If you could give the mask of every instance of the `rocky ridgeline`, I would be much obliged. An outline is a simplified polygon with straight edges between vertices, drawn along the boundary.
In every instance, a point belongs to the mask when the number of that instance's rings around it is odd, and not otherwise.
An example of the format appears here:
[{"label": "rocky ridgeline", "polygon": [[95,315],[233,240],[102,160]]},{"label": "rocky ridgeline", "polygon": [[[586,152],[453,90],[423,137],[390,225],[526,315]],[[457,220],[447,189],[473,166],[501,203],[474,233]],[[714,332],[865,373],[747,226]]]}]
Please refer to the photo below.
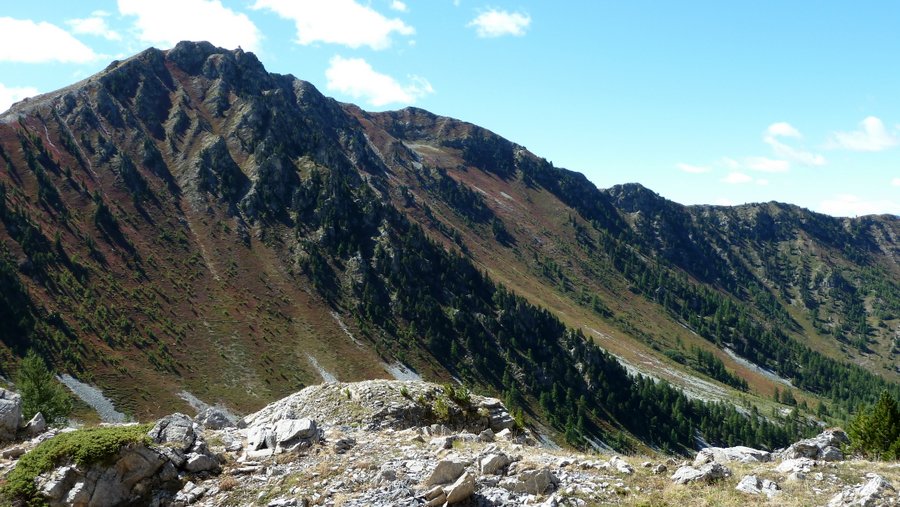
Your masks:
[{"label": "rocky ridgeline", "polygon": [[[145,442],[124,446],[112,459],[86,467],[64,462],[38,475],[34,484],[49,504],[86,506],[123,504],[197,506],[239,505],[284,506],[327,505],[357,506],[520,505],[569,506],[620,504],[665,504],[687,501],[692,505],[716,505],[732,494],[735,504],[863,506],[900,506],[896,484],[900,479],[900,465],[846,460],[840,448],[848,441],[843,431],[833,429],[774,453],[745,447],[702,449],[692,462],[666,458],[650,461],[636,457],[590,455],[540,447],[529,431],[520,431],[501,402],[425,382],[379,381],[332,383],[309,387],[240,420],[211,408],[192,418],[177,413],[159,420],[149,431]],[[53,429],[1,451],[0,475],[7,476],[22,455],[61,432]]]}]

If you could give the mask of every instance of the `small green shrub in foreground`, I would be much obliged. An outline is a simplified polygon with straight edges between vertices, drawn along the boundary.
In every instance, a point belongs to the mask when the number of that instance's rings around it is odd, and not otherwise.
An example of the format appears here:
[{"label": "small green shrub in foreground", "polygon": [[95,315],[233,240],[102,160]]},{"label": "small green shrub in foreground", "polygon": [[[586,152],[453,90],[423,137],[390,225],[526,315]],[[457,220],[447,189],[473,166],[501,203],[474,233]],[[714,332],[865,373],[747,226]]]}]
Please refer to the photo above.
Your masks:
[{"label": "small green shrub in foreground", "polygon": [[0,488],[0,504],[4,501],[11,502],[14,498],[28,501],[29,505],[42,505],[35,483],[35,478],[61,464],[72,463],[85,467],[110,460],[126,445],[138,443],[150,444],[150,440],[146,433],[151,429],[151,424],[119,427],[100,427],[84,429],[60,434],[42,443],[33,450],[20,458],[14,469],[6,478],[6,482]]}]

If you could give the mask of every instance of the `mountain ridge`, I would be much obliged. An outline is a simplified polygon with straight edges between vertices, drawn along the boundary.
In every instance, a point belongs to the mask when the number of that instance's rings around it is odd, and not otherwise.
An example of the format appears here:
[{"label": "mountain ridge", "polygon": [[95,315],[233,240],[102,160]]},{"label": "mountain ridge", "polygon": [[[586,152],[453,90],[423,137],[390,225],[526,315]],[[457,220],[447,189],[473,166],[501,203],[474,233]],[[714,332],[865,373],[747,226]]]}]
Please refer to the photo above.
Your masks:
[{"label": "mountain ridge", "polygon": [[[858,401],[872,400],[883,387],[895,389],[900,372],[889,369],[900,347],[891,341],[898,317],[898,224],[895,216],[834,219],[776,203],[728,208],[678,205],[634,184],[600,190],[580,174],[560,168],[482,127],[414,108],[373,114],[324,96],[310,84],[288,76],[267,73],[254,54],[183,42],[170,51],[147,50],[71,87],[18,104],[0,117],[0,153],[8,168],[0,177],[3,297],[10,312],[0,355],[9,366],[29,347],[37,347],[61,369],[103,387],[136,418],[160,415],[150,398],[178,407],[182,388],[243,411],[329,376],[347,380],[388,377],[391,364],[402,363],[435,380],[459,379],[509,400],[535,422],[582,446],[592,434],[612,438],[620,429],[648,444],[686,445],[693,437],[684,423],[674,440],[624,422],[629,404],[650,396],[675,396],[632,380],[595,342],[637,371],[673,382],[699,398],[734,400],[747,395],[762,409],[788,406],[769,399],[783,387],[731,357],[725,349],[794,381],[801,402],[840,414]],[[621,389],[621,399],[598,394],[603,384]],[[832,387],[819,377],[825,372],[842,372]],[[704,382],[714,387],[700,395],[690,387]],[[876,375],[858,365],[876,365]]]}]

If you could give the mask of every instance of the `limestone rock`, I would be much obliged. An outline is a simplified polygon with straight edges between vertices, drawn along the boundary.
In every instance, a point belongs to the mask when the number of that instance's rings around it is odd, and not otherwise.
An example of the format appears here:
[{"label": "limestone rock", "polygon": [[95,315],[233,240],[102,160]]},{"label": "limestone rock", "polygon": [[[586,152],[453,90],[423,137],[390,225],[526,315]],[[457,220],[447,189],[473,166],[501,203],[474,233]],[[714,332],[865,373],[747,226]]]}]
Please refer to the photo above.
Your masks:
[{"label": "limestone rock", "polygon": [[14,439],[21,422],[21,395],[0,387],[0,441]]},{"label": "limestone rock", "polygon": [[219,467],[218,461],[214,458],[206,454],[194,453],[187,454],[187,459],[184,465],[185,470],[194,473],[202,472],[214,470]]},{"label": "limestone rock", "polygon": [[823,448],[819,454],[819,459],[830,462],[837,461],[842,461],[844,458],[843,452],[839,448],[832,446],[827,446]]},{"label": "limestone rock", "polygon": [[630,475],[634,473],[634,468],[619,456],[615,456],[609,460],[609,465],[618,472],[623,474]]},{"label": "limestone rock", "polygon": [[0,458],[9,459],[17,459],[23,455],[27,452],[26,448],[22,446],[14,446],[0,451]]},{"label": "limestone rock", "polygon": [[787,474],[796,473],[800,473],[804,474],[809,472],[816,464],[814,460],[807,458],[796,458],[794,459],[788,459],[784,460],[775,467],[776,472]]},{"label": "limestone rock", "polygon": [[770,452],[755,449],[743,446],[737,446],[728,448],[708,447],[700,450],[696,456],[692,466],[697,467],[710,462],[727,463],[731,462],[748,463],[757,463],[768,462],[772,460],[772,456]]},{"label": "limestone rock", "polygon": [[184,414],[176,413],[160,419],[148,433],[148,436],[157,444],[167,445],[178,449],[182,451],[187,451],[194,443],[196,436],[192,419]]},{"label": "limestone rock", "polygon": [[478,405],[479,408],[485,410],[489,415],[489,421],[490,429],[496,432],[515,427],[515,421],[500,400],[495,398],[483,398]]},{"label": "limestone rock", "polygon": [[166,461],[160,454],[149,448],[140,445],[122,449],[112,466],[101,464],[95,465],[84,471],[78,470],[69,477],[63,498],[89,498],[88,505],[116,505],[126,503],[135,503],[147,490],[148,484],[155,482],[155,475]]},{"label": "limestone rock", "polygon": [[267,426],[262,425],[260,426],[254,426],[247,429],[247,450],[254,451],[265,449],[274,450],[276,443],[276,439],[275,432]]},{"label": "limestone rock", "polygon": [[489,454],[481,459],[479,463],[480,472],[485,475],[500,474],[504,468],[505,468],[513,461],[505,453],[497,453],[495,454]]},{"label": "limestone rock", "polygon": [[202,411],[196,416],[195,420],[197,424],[205,428],[215,430],[236,427],[237,423],[228,413],[220,409],[213,407],[208,407]]},{"label": "limestone rock", "polygon": [[466,472],[459,477],[453,484],[446,489],[447,494],[446,503],[448,505],[456,504],[465,500],[472,496],[475,491],[475,478],[473,474]]},{"label": "limestone rock", "polygon": [[709,484],[730,476],[732,472],[726,467],[718,463],[707,463],[698,468],[690,466],[681,466],[671,477],[672,481],[678,484],[685,484],[695,482],[704,482]]},{"label": "limestone rock", "polygon": [[[849,442],[849,438],[843,430],[839,429],[828,429],[813,438],[802,440],[793,444],[783,451],[779,456],[783,459],[808,458],[813,459],[825,459],[826,455],[834,461],[841,445]],[[842,453],[838,459],[843,459]]]},{"label": "limestone rock", "polygon": [[424,483],[428,486],[451,483],[461,476],[465,470],[467,465],[465,462],[450,459],[440,461],[434,469],[429,477]]},{"label": "limestone rock", "polygon": [[347,437],[336,440],[333,447],[336,453],[341,454],[346,452],[353,448],[357,443],[355,439]]},{"label": "limestone rock", "polygon": [[453,445],[454,441],[456,441],[456,435],[452,436],[445,436],[433,438],[430,442],[430,445],[439,449],[451,449]]},{"label": "limestone rock", "polygon": [[499,484],[503,487],[511,491],[532,494],[543,494],[553,485],[558,484],[559,480],[553,473],[546,469],[539,470],[524,470],[515,477],[504,480]]},{"label": "limestone rock", "polygon": [[25,433],[30,436],[35,436],[46,431],[47,425],[42,413],[38,412],[24,427]]},{"label": "limestone rock", "polygon": [[736,487],[736,490],[753,495],[758,495],[763,494],[770,498],[779,493],[780,493],[780,488],[777,484],[770,480],[765,479],[761,479],[754,475],[746,475],[741,480]]},{"label": "limestone rock", "polygon": [[310,439],[314,437],[317,433],[317,427],[315,421],[308,419],[284,419],[277,422],[274,428],[275,441],[276,445],[286,446],[299,440]]},{"label": "limestone rock", "polygon": [[828,507],[860,506],[869,507],[884,507],[900,505],[900,498],[895,488],[883,477],[877,474],[871,473],[867,475],[868,481],[859,485],[846,487],[829,501]]},{"label": "limestone rock", "polygon": [[447,495],[443,488],[437,486],[434,491],[434,495],[430,499],[426,497],[426,503],[423,505],[426,507],[434,507],[443,506],[447,501]]},{"label": "limestone rock", "polygon": [[73,466],[63,466],[55,469],[48,473],[39,475],[35,481],[39,492],[51,502],[58,502],[64,498],[74,484],[78,475],[77,469]]}]

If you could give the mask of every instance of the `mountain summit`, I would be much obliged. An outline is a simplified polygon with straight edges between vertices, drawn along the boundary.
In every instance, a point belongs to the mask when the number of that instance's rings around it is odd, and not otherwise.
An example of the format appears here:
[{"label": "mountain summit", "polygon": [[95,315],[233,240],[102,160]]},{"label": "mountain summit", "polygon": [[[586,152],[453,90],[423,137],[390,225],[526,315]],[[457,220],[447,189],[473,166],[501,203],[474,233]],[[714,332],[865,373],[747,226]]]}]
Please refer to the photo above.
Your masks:
[{"label": "mountain summit", "polygon": [[461,382],[473,390],[503,398],[518,420],[550,438],[583,447],[692,449],[701,441],[776,447],[812,430],[808,421],[842,417],[859,402],[873,402],[883,389],[898,392],[900,341],[900,222],[894,215],[839,219],[776,203],[730,207],[682,206],[634,183],[600,191],[581,174],[560,168],[481,127],[414,108],[376,114],[327,98],[306,81],[267,72],[252,52],[222,50],[207,43],[182,42],[169,51],[149,49],[70,87],[18,103],[0,117],[0,342],[0,374],[11,377],[28,349],[41,353],[88,404],[97,401],[96,387],[130,418],[147,419],[204,402],[221,403],[242,414],[313,383],[391,378]]}]

